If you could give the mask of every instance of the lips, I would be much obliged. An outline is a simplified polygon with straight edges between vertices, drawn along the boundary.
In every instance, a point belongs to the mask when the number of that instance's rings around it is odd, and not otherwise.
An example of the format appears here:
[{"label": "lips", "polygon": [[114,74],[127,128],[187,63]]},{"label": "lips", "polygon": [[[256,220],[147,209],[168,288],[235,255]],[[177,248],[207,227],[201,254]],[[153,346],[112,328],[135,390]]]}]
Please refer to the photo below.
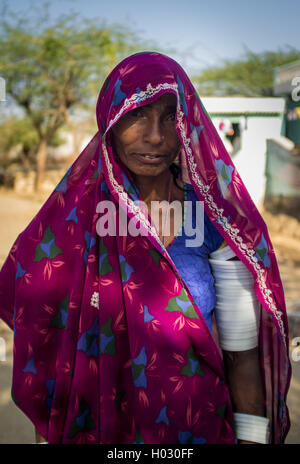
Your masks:
[{"label": "lips", "polygon": [[145,154],[137,153],[133,153],[133,157],[134,156],[139,160],[144,163],[149,164],[160,164],[162,160],[166,159],[166,155],[157,154],[151,153],[143,153]]}]

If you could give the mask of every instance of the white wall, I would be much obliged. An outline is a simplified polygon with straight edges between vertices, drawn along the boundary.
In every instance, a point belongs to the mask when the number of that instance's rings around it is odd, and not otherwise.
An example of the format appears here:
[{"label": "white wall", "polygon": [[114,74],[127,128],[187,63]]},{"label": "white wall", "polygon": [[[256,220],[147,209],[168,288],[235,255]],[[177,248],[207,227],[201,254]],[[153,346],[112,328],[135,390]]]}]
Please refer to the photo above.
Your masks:
[{"label": "white wall", "polygon": [[[245,185],[255,204],[259,207],[263,200],[265,191],[266,180],[265,175],[266,151],[266,139],[277,137],[280,135],[282,122],[281,117],[267,116],[249,116],[247,119],[247,127],[241,133],[241,150],[235,154],[232,159]],[[212,117],[212,120],[217,129],[221,118]]]}]

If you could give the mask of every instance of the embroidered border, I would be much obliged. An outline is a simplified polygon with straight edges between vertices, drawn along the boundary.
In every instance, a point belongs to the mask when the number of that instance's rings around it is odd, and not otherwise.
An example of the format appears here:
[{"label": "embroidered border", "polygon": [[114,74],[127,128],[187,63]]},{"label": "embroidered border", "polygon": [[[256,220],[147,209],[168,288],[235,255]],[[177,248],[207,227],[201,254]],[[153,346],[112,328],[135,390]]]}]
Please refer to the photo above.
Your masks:
[{"label": "embroidered border", "polygon": [[155,227],[152,226],[140,208],[129,197],[123,186],[118,183],[114,177],[113,172],[113,166],[109,159],[106,144],[106,132],[109,130],[131,105],[137,101],[142,101],[151,97],[164,89],[173,89],[177,93],[177,84],[172,85],[167,83],[161,84],[154,88],[149,83],[147,86],[146,91],[141,91],[132,95],[129,99],[127,97],[121,109],[111,121],[110,121],[103,137],[102,147],[108,171],[110,181],[113,187],[128,209],[139,219],[146,229],[158,242],[164,250],[164,246],[160,239]]},{"label": "embroidered border", "polygon": [[223,214],[224,210],[218,207],[213,198],[209,193],[209,186],[203,185],[196,170],[196,165],[192,151],[190,147],[190,139],[186,137],[184,129],[183,119],[184,113],[179,110],[178,120],[181,135],[187,155],[190,169],[190,174],[198,187],[212,212],[217,216],[218,223],[222,226],[224,230],[253,267],[258,277],[258,283],[261,291],[273,315],[274,314],[279,326],[285,345],[286,343],[286,335],[281,317],[283,313],[278,310],[271,295],[272,291],[267,287],[265,279],[266,270],[261,268],[257,258],[255,256],[255,250],[249,249],[245,243],[243,243],[243,238],[239,234],[240,230],[230,225],[228,219]]},{"label": "embroidered border", "polygon": [[158,242],[163,249],[164,247],[155,228],[151,225],[138,206],[129,197],[123,186],[118,183],[114,177],[112,163],[110,162],[106,146],[106,133],[124,113],[132,103],[143,101],[153,96],[162,90],[169,89],[175,91],[177,98],[177,118],[180,132],[188,160],[190,170],[190,174],[201,192],[208,206],[217,218],[224,230],[253,267],[257,275],[259,287],[266,302],[277,320],[285,345],[286,343],[286,335],[281,317],[283,313],[277,309],[272,295],[272,291],[266,286],[266,270],[261,268],[255,255],[255,250],[251,249],[243,242],[243,238],[239,234],[239,229],[235,228],[229,224],[228,219],[223,214],[224,210],[218,207],[209,191],[210,187],[202,183],[196,170],[196,165],[192,151],[190,147],[190,140],[186,135],[183,122],[184,113],[180,109],[178,85],[165,83],[153,88],[149,82],[145,91],[133,94],[130,98],[126,98],[124,104],[121,109],[109,123],[104,135],[102,145],[108,171],[110,181],[114,189],[130,211],[135,214],[148,231]]}]

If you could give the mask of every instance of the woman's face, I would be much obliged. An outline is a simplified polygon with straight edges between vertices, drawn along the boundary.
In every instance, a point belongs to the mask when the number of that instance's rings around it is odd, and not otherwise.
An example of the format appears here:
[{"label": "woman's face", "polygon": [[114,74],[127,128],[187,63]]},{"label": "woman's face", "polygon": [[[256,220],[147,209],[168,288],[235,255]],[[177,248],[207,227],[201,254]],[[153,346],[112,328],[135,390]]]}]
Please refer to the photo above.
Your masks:
[{"label": "woman's face", "polygon": [[112,128],[114,146],[119,157],[126,167],[134,174],[140,176],[157,176],[167,170],[178,154],[181,144],[175,128],[176,98],[174,94],[169,93],[163,95],[152,103],[133,110],[125,114]]}]

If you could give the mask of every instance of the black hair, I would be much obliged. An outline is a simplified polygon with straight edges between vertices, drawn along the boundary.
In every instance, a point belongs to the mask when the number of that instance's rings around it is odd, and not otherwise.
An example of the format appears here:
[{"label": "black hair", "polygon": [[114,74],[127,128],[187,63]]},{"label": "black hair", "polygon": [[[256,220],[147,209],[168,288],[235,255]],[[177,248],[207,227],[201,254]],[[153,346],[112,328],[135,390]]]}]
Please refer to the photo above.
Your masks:
[{"label": "black hair", "polygon": [[178,186],[177,179],[180,177],[181,173],[181,169],[179,165],[174,163],[172,163],[169,168],[173,176],[174,184],[175,182],[176,187],[185,192],[189,190],[190,189],[182,188],[179,184]]}]

